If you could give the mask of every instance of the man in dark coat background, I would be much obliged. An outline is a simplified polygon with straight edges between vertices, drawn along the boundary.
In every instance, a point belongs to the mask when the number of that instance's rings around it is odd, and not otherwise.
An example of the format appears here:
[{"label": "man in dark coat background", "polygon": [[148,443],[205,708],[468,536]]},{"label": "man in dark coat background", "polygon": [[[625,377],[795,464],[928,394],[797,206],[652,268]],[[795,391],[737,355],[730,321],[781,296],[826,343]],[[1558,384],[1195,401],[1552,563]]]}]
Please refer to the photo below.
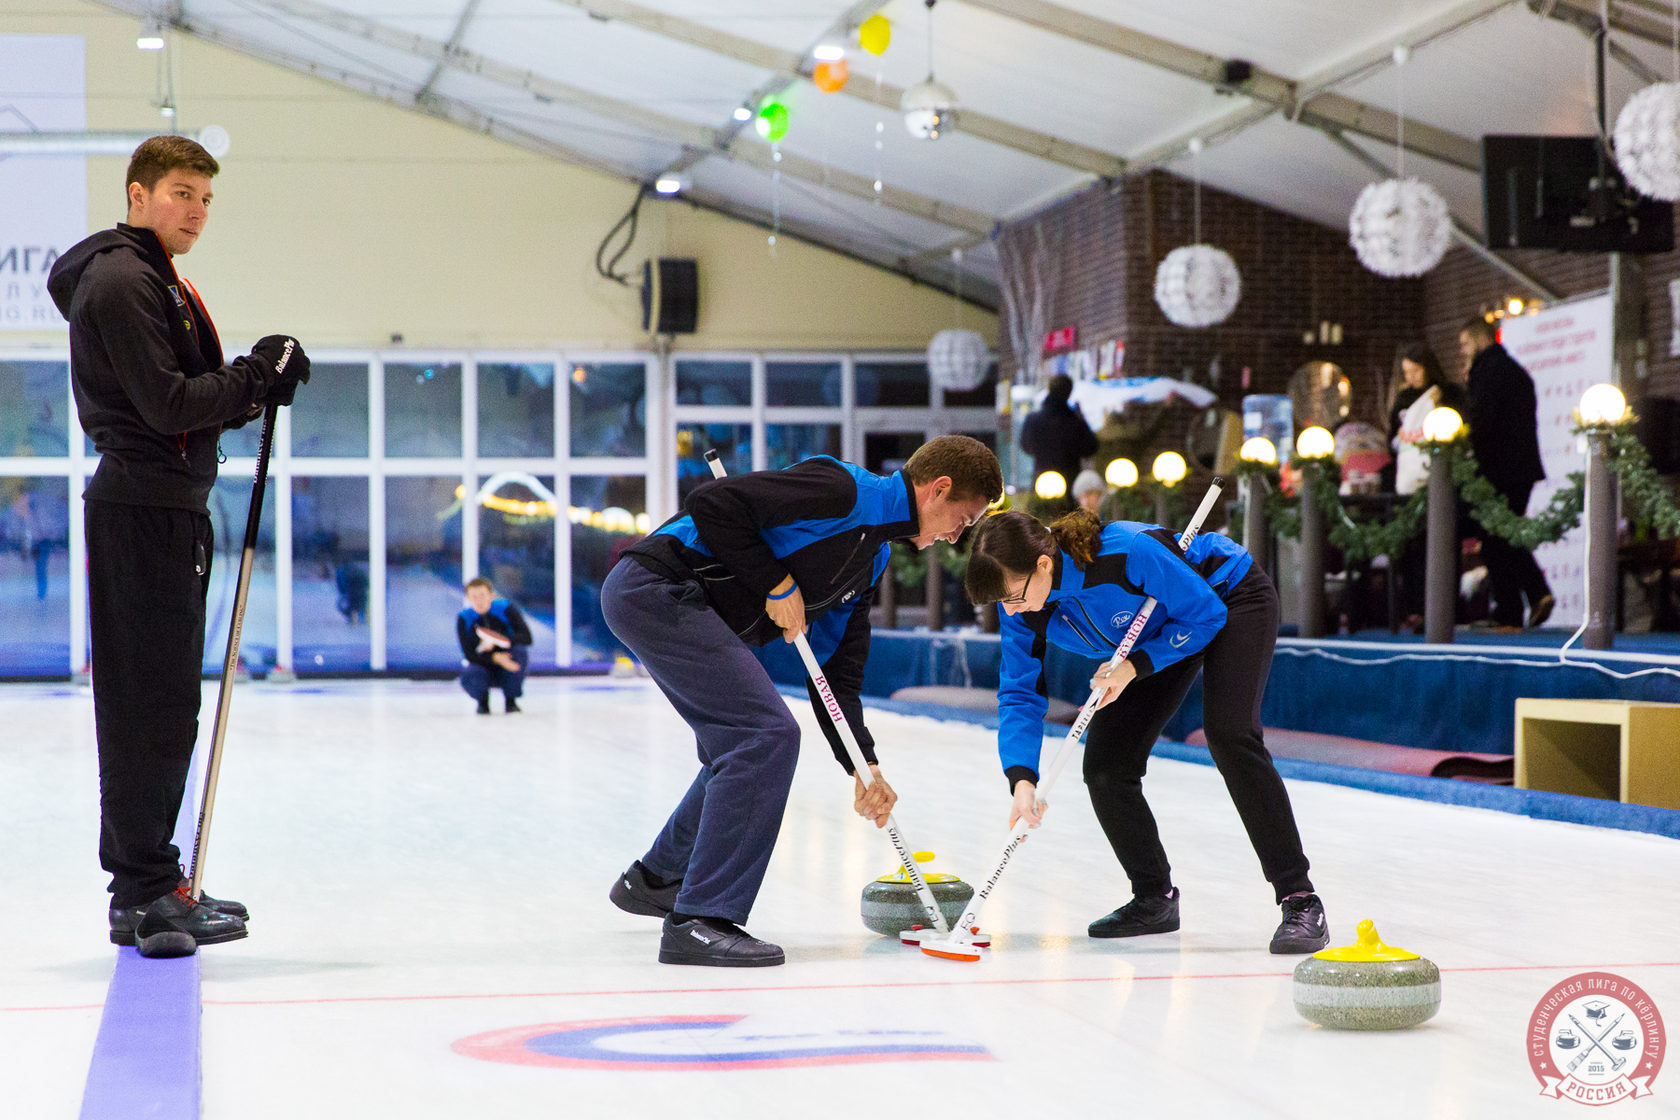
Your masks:
[{"label": "man in dark coat background", "polygon": [[[1062,475],[1069,494],[1081,467],[1081,460],[1096,453],[1098,440],[1080,413],[1068,403],[1074,384],[1068,376],[1057,374],[1049,380],[1045,402],[1023,422],[1020,439],[1021,449],[1033,457],[1035,477],[1047,471],[1056,471]],[[1070,497],[1068,508],[1074,508]]]},{"label": "man in dark coat background", "polygon": [[[1496,339],[1494,326],[1479,315],[1466,322],[1459,335],[1461,353],[1468,364],[1467,411],[1470,444],[1480,471],[1517,515],[1525,516],[1533,486],[1545,477],[1538,446],[1536,394],[1531,376]],[[1523,599],[1529,603],[1526,624],[1531,629],[1544,623],[1555,605],[1548,583],[1530,551],[1514,546],[1488,529],[1480,533],[1489,582],[1492,622],[1506,627],[1524,626]]]}]

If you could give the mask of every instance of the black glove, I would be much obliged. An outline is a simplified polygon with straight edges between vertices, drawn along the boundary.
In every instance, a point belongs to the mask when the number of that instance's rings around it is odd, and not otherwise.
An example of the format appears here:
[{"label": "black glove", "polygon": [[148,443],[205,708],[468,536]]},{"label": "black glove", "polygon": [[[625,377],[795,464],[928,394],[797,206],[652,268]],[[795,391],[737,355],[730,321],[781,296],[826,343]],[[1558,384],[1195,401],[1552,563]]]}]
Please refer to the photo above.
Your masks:
[{"label": "black glove", "polygon": [[259,340],[252,350],[252,357],[257,359],[262,370],[266,388],[262,400],[263,405],[292,405],[298,384],[308,382],[311,370],[310,362],[298,340],[290,336],[270,335]]}]

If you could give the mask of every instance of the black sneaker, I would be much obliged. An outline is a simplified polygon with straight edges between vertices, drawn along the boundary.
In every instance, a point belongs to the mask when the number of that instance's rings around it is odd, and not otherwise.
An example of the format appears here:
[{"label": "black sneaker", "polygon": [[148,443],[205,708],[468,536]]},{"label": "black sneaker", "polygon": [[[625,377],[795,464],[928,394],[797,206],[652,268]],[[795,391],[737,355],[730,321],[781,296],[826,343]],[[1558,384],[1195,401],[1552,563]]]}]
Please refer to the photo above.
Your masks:
[{"label": "black sneaker", "polygon": [[518,704],[515,698],[508,697],[505,702],[505,713],[518,713],[522,710]]},{"label": "black sneaker", "polygon": [[620,909],[629,913],[646,916],[664,917],[673,911],[681,881],[662,887],[654,887],[650,882],[646,868],[637,860],[617,879],[609,892],[609,899]]},{"label": "black sneaker", "polygon": [[1165,896],[1146,898],[1135,897],[1132,901],[1090,924],[1087,934],[1093,938],[1119,938],[1177,931],[1180,927],[1179,905],[1180,893],[1176,887]]},{"label": "black sneaker", "polygon": [[753,937],[733,923],[720,919],[701,917],[674,923],[668,914],[665,920],[658,958],[661,963],[723,967],[759,967],[781,965],[786,959],[780,947]]},{"label": "black sneaker", "polygon": [[1328,946],[1329,936],[1327,922],[1322,902],[1316,894],[1287,897],[1281,904],[1283,918],[1270,943],[1270,953],[1280,955],[1314,953]]},{"label": "black sneaker", "polygon": [[1555,606],[1555,597],[1548,592],[1540,598],[1530,609],[1526,623],[1526,629],[1536,629],[1545,623],[1550,616]]},{"label": "black sneaker", "polygon": [[[244,921],[248,921],[250,916],[247,907],[238,901],[214,898],[201,890],[199,897],[199,903],[214,911],[239,918]],[[190,889],[190,879],[182,866],[180,879],[177,885],[179,889]]]},{"label": "black sneaker", "polygon": [[143,955],[150,957],[170,957],[191,955],[199,944],[215,944],[245,938],[248,933],[244,921],[236,916],[212,910],[201,901],[194,902],[185,888],[178,889],[142,907],[110,909],[111,942],[120,945],[136,945]]},{"label": "black sneaker", "polygon": [[478,700],[477,710],[477,714],[482,715],[487,715],[491,714],[491,710],[488,695]]}]

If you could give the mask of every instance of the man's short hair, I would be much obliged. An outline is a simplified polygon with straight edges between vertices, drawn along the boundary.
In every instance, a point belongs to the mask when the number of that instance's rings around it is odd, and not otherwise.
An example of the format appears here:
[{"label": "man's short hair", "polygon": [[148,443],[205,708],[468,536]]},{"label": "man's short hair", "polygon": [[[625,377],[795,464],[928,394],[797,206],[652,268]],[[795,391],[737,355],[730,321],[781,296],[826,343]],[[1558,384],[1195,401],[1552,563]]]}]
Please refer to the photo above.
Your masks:
[{"label": "man's short hair", "polygon": [[951,478],[953,485],[952,497],[957,500],[984,498],[989,504],[998,501],[1004,491],[1001,467],[993,451],[977,439],[961,435],[944,435],[921,445],[905,464],[903,472],[912,484],[922,484],[943,476]]},{"label": "man's short hair", "polygon": [[1482,345],[1491,345],[1496,339],[1496,328],[1485,316],[1477,315],[1467,319],[1461,327],[1461,333],[1467,334]]},{"label": "man's short hair", "polygon": [[149,192],[154,189],[159,181],[172,171],[186,170],[212,178],[219,173],[219,165],[215,158],[197,142],[187,137],[175,135],[153,136],[140,144],[133,153],[126,173],[124,188],[126,204],[128,184],[138,183]]},{"label": "man's short hair", "polygon": [[489,579],[482,576],[478,576],[468,581],[465,585],[464,590],[469,591],[477,587],[481,587],[489,591],[494,591],[493,585]]}]

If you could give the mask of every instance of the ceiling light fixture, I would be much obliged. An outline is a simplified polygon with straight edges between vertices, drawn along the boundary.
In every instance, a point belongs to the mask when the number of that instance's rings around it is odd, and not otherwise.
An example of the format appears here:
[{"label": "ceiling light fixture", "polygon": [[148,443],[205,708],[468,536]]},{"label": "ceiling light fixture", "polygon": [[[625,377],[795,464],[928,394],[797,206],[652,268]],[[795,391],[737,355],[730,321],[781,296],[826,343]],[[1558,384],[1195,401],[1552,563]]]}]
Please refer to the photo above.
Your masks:
[{"label": "ceiling light fixture", "polygon": [[845,56],[845,47],[830,43],[823,43],[816,46],[812,51],[812,57],[819,61],[831,62],[843,60]]},{"label": "ceiling light fixture", "polygon": [[660,176],[655,182],[654,188],[657,193],[664,195],[674,195],[690,187],[690,182],[686,176],[668,174]]},{"label": "ceiling light fixture", "polygon": [[163,50],[165,46],[161,24],[156,16],[148,16],[136,41],[137,48],[141,50]]}]

